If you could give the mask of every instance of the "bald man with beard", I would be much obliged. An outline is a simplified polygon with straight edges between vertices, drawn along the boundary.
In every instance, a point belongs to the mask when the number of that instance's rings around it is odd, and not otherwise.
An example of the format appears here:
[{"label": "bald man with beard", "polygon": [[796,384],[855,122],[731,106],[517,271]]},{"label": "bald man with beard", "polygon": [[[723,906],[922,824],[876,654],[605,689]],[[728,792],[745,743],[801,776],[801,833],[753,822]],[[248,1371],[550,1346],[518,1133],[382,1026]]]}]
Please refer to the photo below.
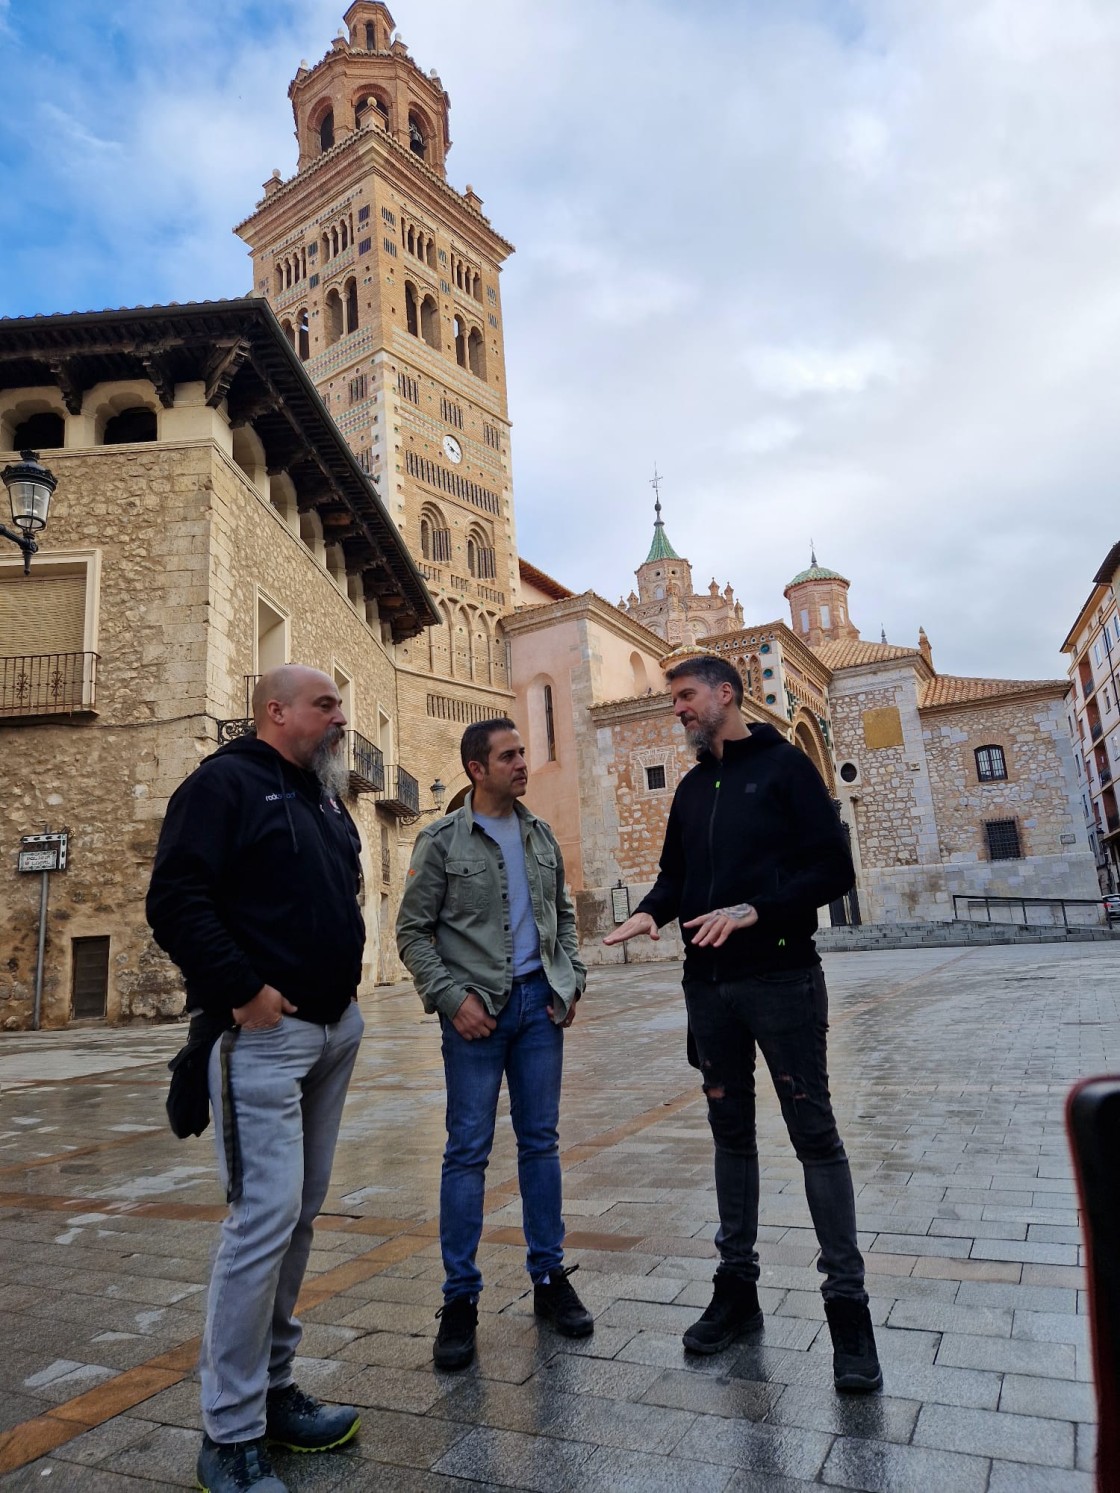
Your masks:
[{"label": "bald man with beard", "polygon": [[344,714],[334,681],[317,670],[292,664],[268,672],[253,693],[254,735],[235,740],[204,760],[173,794],[161,833],[146,906],[154,936],[182,971],[193,1021],[214,1030],[208,1078],[219,1172],[229,1206],[212,1268],[200,1368],[204,1438],[197,1465],[198,1486],[212,1493],[285,1493],[267,1458],[268,1442],[308,1453],[341,1446],[357,1433],[360,1418],[355,1407],[324,1405],[294,1385],[292,1365],[302,1331],[293,1313],[310,1252],[313,1224],[326,1195],[342,1110],[363,1027],[357,1001],[365,931],[358,903],[360,839],[341,797],[347,782]]}]

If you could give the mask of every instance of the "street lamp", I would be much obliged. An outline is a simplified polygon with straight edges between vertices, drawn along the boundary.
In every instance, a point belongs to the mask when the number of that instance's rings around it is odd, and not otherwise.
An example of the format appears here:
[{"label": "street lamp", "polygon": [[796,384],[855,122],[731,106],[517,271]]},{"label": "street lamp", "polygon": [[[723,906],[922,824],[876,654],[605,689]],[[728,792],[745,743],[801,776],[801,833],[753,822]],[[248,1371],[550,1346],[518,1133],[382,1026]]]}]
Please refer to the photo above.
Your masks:
[{"label": "street lamp", "polygon": [[430,786],[430,791],[434,804],[434,812],[438,813],[442,811],[443,806],[446,794],[446,787],[437,775],[435,780]]},{"label": "street lamp", "polygon": [[39,550],[34,535],[46,527],[51,498],[57,484],[55,476],[40,463],[36,452],[25,450],[20,453],[21,461],[6,466],[0,474],[0,479],[8,490],[12,516],[16,532],[0,524],[0,535],[18,545],[24,554],[24,574],[29,574],[31,556]]}]

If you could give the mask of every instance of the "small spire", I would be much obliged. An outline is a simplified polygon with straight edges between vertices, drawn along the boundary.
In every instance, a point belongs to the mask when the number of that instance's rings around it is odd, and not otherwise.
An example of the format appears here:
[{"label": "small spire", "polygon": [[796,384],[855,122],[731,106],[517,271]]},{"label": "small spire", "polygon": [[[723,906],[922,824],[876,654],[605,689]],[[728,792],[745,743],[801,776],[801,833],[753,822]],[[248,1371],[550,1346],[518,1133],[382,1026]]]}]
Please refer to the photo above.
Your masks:
[{"label": "small spire", "polygon": [[818,563],[815,551],[815,544],[812,537],[810,542],[811,546],[811,566],[816,567]]},{"label": "small spire", "polygon": [[885,645],[888,642],[885,630],[885,625],[881,625],[881,643]]}]

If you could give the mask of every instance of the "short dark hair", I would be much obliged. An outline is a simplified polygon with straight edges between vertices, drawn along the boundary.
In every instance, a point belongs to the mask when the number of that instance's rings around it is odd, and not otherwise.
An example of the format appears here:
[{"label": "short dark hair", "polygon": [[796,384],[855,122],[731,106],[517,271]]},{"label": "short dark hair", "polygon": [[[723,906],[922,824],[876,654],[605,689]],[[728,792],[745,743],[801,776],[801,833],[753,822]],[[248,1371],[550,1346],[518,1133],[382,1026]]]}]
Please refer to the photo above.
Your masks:
[{"label": "short dark hair", "polygon": [[462,736],[460,749],[462,765],[467,777],[470,778],[469,763],[473,761],[485,766],[489,763],[491,736],[499,731],[517,729],[514,721],[507,717],[497,717],[473,723],[467,727]]},{"label": "short dark hair", "polygon": [[687,659],[666,672],[665,679],[670,683],[682,677],[695,677],[713,689],[720,684],[726,683],[732,687],[736,707],[741,706],[744,692],[742,678],[734,666],[724,659],[709,654]]}]

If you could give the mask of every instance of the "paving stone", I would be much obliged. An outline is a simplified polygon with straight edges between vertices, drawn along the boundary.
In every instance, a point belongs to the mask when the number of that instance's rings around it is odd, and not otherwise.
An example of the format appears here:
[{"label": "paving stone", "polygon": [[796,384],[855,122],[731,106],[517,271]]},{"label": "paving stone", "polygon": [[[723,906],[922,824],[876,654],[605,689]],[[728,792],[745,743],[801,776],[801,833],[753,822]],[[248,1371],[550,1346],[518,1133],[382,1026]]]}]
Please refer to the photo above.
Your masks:
[{"label": "paving stone", "polygon": [[827,1485],[861,1490],[865,1493],[944,1493],[986,1493],[990,1463],[987,1458],[840,1436],[835,1442],[823,1468],[821,1480]]},{"label": "paving stone", "polygon": [[683,1464],[680,1460],[611,1448],[599,1448],[579,1470],[579,1493],[721,1493],[730,1486],[728,1469],[707,1463]]},{"label": "paving stone", "polygon": [[1095,1478],[1088,1473],[1062,1469],[1026,1467],[1020,1462],[992,1461],[988,1493],[1097,1493]]},{"label": "paving stone", "polygon": [[1016,1414],[1055,1418],[1073,1422],[1094,1420],[1096,1413],[1096,1401],[1092,1387],[1085,1383],[1071,1383],[1007,1373],[1004,1377],[998,1409]]},{"label": "paving stone", "polygon": [[899,1301],[892,1307],[888,1320],[891,1327],[941,1332],[951,1332],[998,1337],[1011,1337],[1014,1316],[1010,1311],[990,1307],[951,1305],[940,1302],[919,1301]]},{"label": "paving stone", "polygon": [[982,1369],[1062,1379],[1073,1379],[1075,1366],[1074,1348],[1070,1345],[1034,1343],[947,1333],[942,1339],[936,1358],[937,1365]]},{"label": "paving stone", "polygon": [[817,1389],[796,1385],[786,1387],[766,1418],[768,1424],[799,1426],[840,1435],[906,1443],[910,1440],[921,1407],[917,1401],[896,1398],[889,1394],[866,1395],[839,1395],[832,1389]]},{"label": "paving stone", "polygon": [[734,1379],[670,1371],[661,1375],[642,1397],[645,1404],[665,1406],[706,1414],[757,1420],[765,1420],[782,1392],[779,1387],[738,1378]]},{"label": "paving stone", "polygon": [[1007,1413],[927,1405],[922,1407],[914,1434],[914,1443],[949,1450],[964,1450],[1006,1460],[1062,1467],[1073,1467],[1075,1454],[1075,1438],[1072,1423]]},{"label": "paving stone", "polygon": [[582,1473],[596,1449],[587,1443],[561,1441],[553,1438],[540,1438],[480,1427],[470,1432],[434,1465],[433,1471],[477,1481],[490,1482],[540,1493],[563,1493],[580,1487]]},{"label": "paving stone", "polygon": [[777,1427],[745,1421],[728,1420],[699,1415],[672,1455],[686,1462],[707,1461],[748,1469],[756,1476],[785,1477],[810,1481],[816,1477],[829,1450],[831,1439],[828,1435],[798,1428]]}]

